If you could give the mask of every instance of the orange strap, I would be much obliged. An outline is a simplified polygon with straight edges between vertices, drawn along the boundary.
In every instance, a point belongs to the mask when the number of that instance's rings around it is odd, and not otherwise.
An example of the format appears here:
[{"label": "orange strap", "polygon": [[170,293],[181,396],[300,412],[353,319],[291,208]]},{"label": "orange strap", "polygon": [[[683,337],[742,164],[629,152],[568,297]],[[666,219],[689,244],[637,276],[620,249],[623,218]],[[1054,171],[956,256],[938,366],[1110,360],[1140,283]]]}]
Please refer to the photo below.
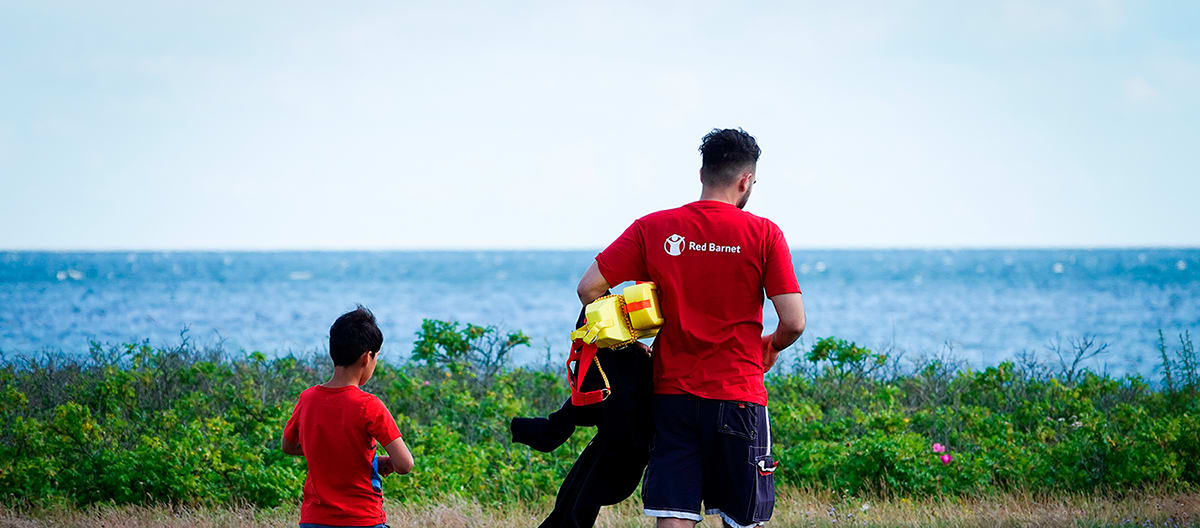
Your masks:
[{"label": "orange strap", "polygon": [[644,300],[631,303],[624,304],[624,312],[627,314],[640,310],[650,308],[652,305],[652,300],[648,299]]}]

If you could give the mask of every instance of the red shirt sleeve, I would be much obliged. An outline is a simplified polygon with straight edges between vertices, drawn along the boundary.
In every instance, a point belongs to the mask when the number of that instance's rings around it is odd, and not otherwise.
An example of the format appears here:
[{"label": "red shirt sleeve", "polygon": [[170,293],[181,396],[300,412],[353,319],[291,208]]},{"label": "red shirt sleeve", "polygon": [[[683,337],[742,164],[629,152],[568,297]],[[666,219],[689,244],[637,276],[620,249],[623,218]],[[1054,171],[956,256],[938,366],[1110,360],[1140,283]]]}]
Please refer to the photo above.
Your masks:
[{"label": "red shirt sleeve", "polygon": [[789,248],[782,232],[773,222],[768,222],[769,228],[766,249],[763,282],[767,297],[790,293],[800,293],[801,291],[797,281]]},{"label": "red shirt sleeve", "polygon": [[367,431],[376,441],[385,446],[402,436],[393,417],[378,397],[371,396],[364,410]]},{"label": "red shirt sleeve", "polygon": [[636,220],[621,235],[596,257],[599,270],[611,287],[623,282],[649,279],[646,264],[641,222]]},{"label": "red shirt sleeve", "polygon": [[295,443],[299,443],[299,418],[302,400],[298,400],[289,419],[286,423],[283,433],[283,437],[289,441]]}]

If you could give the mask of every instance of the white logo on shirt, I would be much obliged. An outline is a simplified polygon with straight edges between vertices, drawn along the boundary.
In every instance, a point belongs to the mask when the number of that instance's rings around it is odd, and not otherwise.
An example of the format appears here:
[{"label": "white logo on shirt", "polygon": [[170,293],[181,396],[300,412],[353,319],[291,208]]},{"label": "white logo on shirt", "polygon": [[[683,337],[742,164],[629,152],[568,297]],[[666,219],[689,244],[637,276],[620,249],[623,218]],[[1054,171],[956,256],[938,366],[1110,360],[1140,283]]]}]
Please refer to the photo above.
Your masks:
[{"label": "white logo on shirt", "polygon": [[681,254],[683,250],[683,243],[686,239],[682,236],[677,234],[673,234],[666,239],[664,243],[664,249],[666,253],[672,256],[677,256]]}]

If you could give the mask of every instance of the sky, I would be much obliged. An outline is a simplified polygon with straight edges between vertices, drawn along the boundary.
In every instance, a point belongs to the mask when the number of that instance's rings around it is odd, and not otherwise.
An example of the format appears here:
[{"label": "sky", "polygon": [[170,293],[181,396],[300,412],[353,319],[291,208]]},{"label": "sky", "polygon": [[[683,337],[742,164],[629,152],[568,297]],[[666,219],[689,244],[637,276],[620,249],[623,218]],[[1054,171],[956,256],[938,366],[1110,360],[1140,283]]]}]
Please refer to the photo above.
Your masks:
[{"label": "sky", "polygon": [[741,127],[757,137],[763,152],[748,210],[778,222],[793,248],[1200,246],[1200,2],[988,2],[358,2],[337,7],[303,2],[0,2],[0,248],[53,250],[602,248],[638,216],[698,199],[699,140],[710,128]]}]

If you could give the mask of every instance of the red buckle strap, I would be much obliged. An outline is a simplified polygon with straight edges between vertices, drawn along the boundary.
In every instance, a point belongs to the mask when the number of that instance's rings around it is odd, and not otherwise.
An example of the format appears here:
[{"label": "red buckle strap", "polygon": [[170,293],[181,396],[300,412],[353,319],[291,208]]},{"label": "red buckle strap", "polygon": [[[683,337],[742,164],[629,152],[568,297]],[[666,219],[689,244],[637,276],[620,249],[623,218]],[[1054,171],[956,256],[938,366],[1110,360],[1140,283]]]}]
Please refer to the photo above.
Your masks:
[{"label": "red buckle strap", "polygon": [[587,373],[588,369],[595,360],[598,349],[594,344],[588,344],[577,338],[573,343],[567,361],[567,376],[571,393],[570,397],[573,405],[582,406],[599,403],[605,400],[611,392],[606,379],[606,387],[598,390],[582,392],[582,385]]}]

